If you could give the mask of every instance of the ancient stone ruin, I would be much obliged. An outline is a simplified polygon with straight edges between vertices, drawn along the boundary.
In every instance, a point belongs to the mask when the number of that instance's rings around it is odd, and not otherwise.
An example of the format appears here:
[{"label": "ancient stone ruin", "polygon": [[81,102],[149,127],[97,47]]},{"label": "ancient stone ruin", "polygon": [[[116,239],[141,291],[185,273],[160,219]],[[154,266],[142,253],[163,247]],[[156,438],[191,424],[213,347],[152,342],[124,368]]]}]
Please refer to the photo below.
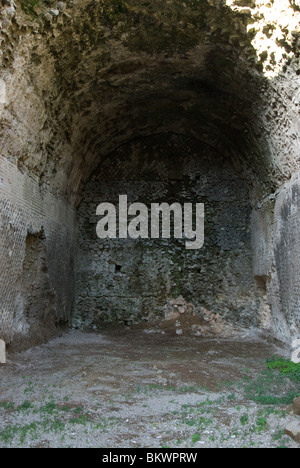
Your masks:
[{"label": "ancient stone ruin", "polygon": [[[299,30],[300,8],[298,0],[102,0],[3,0],[0,10],[0,339],[11,349],[22,349],[45,342],[70,327],[98,330],[107,325],[139,326],[167,332],[171,320],[173,332],[230,337],[242,330],[256,330],[290,345],[300,332],[300,161],[300,99]],[[116,203],[120,194],[127,194],[130,203],[205,203],[205,244],[201,250],[186,251],[183,239],[99,239],[96,234],[96,208],[100,202]]]}]

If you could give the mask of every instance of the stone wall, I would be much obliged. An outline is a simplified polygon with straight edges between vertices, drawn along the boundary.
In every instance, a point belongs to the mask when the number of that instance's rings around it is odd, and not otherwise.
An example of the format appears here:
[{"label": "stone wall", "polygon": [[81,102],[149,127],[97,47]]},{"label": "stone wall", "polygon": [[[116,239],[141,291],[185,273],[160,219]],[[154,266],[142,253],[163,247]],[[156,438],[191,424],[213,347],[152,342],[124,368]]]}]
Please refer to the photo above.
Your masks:
[{"label": "stone wall", "polygon": [[0,275],[0,337],[17,349],[44,342],[69,325],[74,299],[74,283],[75,213],[63,200],[52,194],[49,188],[42,188],[36,180],[23,174],[12,164],[0,157],[0,260],[1,264]]},{"label": "stone wall", "polygon": [[300,291],[299,287],[300,281],[300,248],[299,216],[300,206],[300,174],[295,174],[291,180],[285,184],[272,196],[266,200],[253,212],[252,219],[254,262],[254,274],[264,282],[267,300],[270,305],[269,316],[266,325],[272,335],[285,342],[291,343],[293,338],[299,338],[300,316]]},{"label": "stone wall", "polygon": [[146,4],[137,0],[108,0],[104,3],[85,0],[40,0],[36,2],[5,0],[0,9],[0,61],[0,79],[7,91],[7,104],[1,116],[4,123],[0,139],[2,154],[25,171],[31,173],[77,202],[78,188],[87,181],[99,155],[105,156],[121,144],[139,135],[149,135],[158,128],[162,131],[192,132],[216,147],[232,154],[240,152],[239,163],[256,184],[258,197],[275,188],[299,168],[296,160],[299,149],[292,124],[298,114],[293,98],[297,89],[299,62],[298,26],[300,13],[295,2],[288,0],[269,1],[195,0],[167,2],[160,0]]},{"label": "stone wall", "polygon": [[[1,188],[1,272],[0,295],[4,305],[0,311],[2,335],[8,341],[34,330],[38,311],[48,310],[51,324],[70,322],[74,292],[74,210],[83,199],[80,210],[81,235],[77,319],[78,323],[99,323],[96,310],[98,302],[93,275],[98,273],[103,298],[113,297],[118,289],[133,291],[118,319],[120,304],[107,300],[104,310],[114,309],[108,316],[124,322],[137,319],[137,310],[145,309],[138,317],[150,317],[155,306],[159,312],[165,298],[179,291],[230,318],[248,324],[262,323],[278,338],[289,341],[291,333],[298,334],[297,254],[299,245],[296,230],[298,209],[292,189],[299,166],[300,139],[299,112],[299,6],[295,0],[176,0],[172,1],[108,0],[101,2],[90,0],[21,0],[3,0],[0,7],[0,148],[1,166],[5,174]],[[108,161],[113,161],[120,148],[130,146],[131,142],[175,133],[185,139],[196,139],[209,160],[204,176],[217,188],[222,213],[228,213],[233,229],[222,230],[223,219],[219,212],[211,190],[200,195],[207,199],[212,234],[207,249],[201,250],[201,267],[191,253],[182,257],[182,248],[175,243],[166,254],[161,243],[156,252],[138,242],[133,243],[134,261],[123,246],[116,245],[117,257],[90,238],[95,226],[84,218],[83,207],[92,213],[93,194],[101,184],[100,199],[118,188],[118,177],[113,178]],[[216,154],[230,166],[235,195],[240,191],[240,184],[247,186],[249,196],[242,190],[240,208],[238,198],[231,199],[232,211],[226,209],[229,199],[221,197],[225,167],[215,165]],[[158,180],[134,179],[136,195],[150,199],[150,185]],[[189,160],[184,180],[190,191],[197,182],[190,177],[198,167],[190,156],[181,151]],[[250,271],[250,245],[247,216],[252,205],[254,276]],[[141,291],[143,297],[157,286],[156,265],[166,258],[162,268],[159,294],[149,294],[148,303],[136,294]],[[133,163],[123,158],[122,169],[127,178],[121,182],[124,188],[131,188]],[[106,167],[109,178],[97,182],[97,177]],[[160,188],[166,189],[172,185],[169,180],[159,179]],[[128,266],[128,278],[136,278],[128,285],[122,262]],[[216,174],[208,177],[210,163]],[[85,283],[83,271],[92,276]],[[30,307],[31,303],[41,304],[38,308]],[[181,164],[177,158],[174,167]]]},{"label": "stone wall", "polygon": [[[84,190],[79,211],[79,244],[75,325],[81,327],[101,327],[103,323],[114,323],[129,324],[152,320],[162,316],[164,307],[168,301],[181,295],[198,308],[204,307],[235,323],[250,327],[260,325],[260,311],[263,307],[262,295],[253,278],[250,232],[250,212],[249,191],[246,184],[235,171],[230,160],[216,153],[196,139],[188,138],[173,134],[155,136],[135,141],[118,150],[99,166]],[[138,201],[150,207],[150,203],[205,203],[205,243],[203,249],[189,251],[185,249],[185,240],[142,239],[112,240],[100,240],[96,234],[96,225],[100,218],[96,216],[97,205],[105,201],[118,205],[118,196],[128,194],[129,204]]]}]

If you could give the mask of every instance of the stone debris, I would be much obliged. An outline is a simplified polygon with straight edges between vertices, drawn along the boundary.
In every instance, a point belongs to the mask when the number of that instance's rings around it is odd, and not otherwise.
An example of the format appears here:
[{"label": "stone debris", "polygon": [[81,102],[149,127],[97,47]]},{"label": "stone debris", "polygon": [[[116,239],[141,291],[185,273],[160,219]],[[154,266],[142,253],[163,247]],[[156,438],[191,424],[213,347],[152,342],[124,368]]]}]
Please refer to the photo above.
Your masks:
[{"label": "stone debris", "polygon": [[195,316],[196,312],[195,308],[192,303],[187,303],[183,297],[181,296],[180,296],[176,299],[172,299],[168,302],[164,308],[165,319],[168,320],[178,319],[181,315],[191,316]]},{"label": "stone debris", "polygon": [[289,423],[288,424],[285,429],[285,433],[289,436],[296,442],[300,444],[300,418],[298,418],[293,420]]},{"label": "stone debris", "polygon": [[293,410],[294,414],[300,416],[300,397],[296,398],[295,397],[293,404]]},{"label": "stone debris", "polygon": [[4,341],[2,340],[0,340],[0,364],[5,364],[6,362],[6,345]]},{"label": "stone debris", "polygon": [[289,436],[296,442],[300,444],[300,416],[300,403],[300,397],[296,397],[298,398],[295,398],[291,407],[290,408],[290,413],[294,415],[293,417],[287,425],[285,429],[285,433]]},{"label": "stone debris", "polygon": [[164,319],[157,324],[158,328],[171,332],[175,332],[178,336],[183,335],[187,335],[199,337],[206,337],[204,336],[214,337],[220,336],[227,338],[236,336],[238,332],[244,332],[244,330],[238,328],[224,320],[219,313],[212,312],[203,307],[197,308],[191,303],[187,302],[181,295],[177,299],[171,298],[164,307]]},{"label": "stone debris", "polygon": [[0,79],[0,104],[5,105],[6,103],[6,85],[4,81],[5,80]]}]

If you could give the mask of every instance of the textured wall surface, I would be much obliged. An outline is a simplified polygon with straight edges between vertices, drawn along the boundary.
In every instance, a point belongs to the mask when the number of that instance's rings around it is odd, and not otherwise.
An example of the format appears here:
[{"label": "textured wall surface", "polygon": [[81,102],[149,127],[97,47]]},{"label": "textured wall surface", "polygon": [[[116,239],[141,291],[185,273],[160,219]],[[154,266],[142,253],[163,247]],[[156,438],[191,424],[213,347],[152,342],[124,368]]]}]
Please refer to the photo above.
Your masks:
[{"label": "textured wall surface", "polygon": [[[300,120],[299,115],[300,89],[300,8],[297,0],[177,0],[170,1],[110,0],[36,0],[3,0],[0,7],[0,145],[1,167],[5,174],[1,183],[1,274],[0,293],[3,303],[0,313],[2,335],[7,341],[27,333],[39,336],[38,315],[50,330],[50,323],[66,323],[71,320],[74,293],[74,211],[79,207],[82,242],[80,246],[80,271],[100,271],[102,293],[111,290],[113,298],[118,284],[127,287],[121,269],[115,276],[111,262],[112,252],[99,251],[93,239],[87,252],[88,237],[94,228],[92,223],[82,224],[84,203],[90,205],[93,194],[100,184],[101,198],[117,179],[102,179],[96,188],[95,170],[104,175],[108,158],[114,166],[118,152],[136,140],[155,137],[163,139],[172,134],[180,138],[197,140],[199,154],[219,154],[235,169],[231,173],[235,196],[231,210],[225,210],[226,200],[219,200],[232,223],[232,230],[222,231],[223,219],[214,207],[211,216],[215,238],[201,254],[200,273],[195,272],[196,259],[187,260],[182,283],[186,295],[206,304],[235,320],[240,316],[248,324],[260,323],[275,336],[289,342],[291,334],[299,334],[298,288],[298,240],[296,227],[299,214],[295,174],[300,171]],[[140,254],[135,246],[135,258],[143,258],[138,270],[151,289],[156,280],[155,264],[161,261],[152,249]],[[215,175],[208,178],[219,197],[223,194],[223,166],[218,167],[212,157],[210,163]],[[91,294],[79,273],[78,304],[87,304],[90,297],[94,316],[95,282]],[[176,260],[172,269],[167,261],[161,288],[173,295],[173,279],[178,273]],[[254,274],[250,275],[250,252],[245,205],[252,208],[252,251],[254,258]],[[128,177],[122,182],[129,187],[135,163],[124,159],[122,169]],[[214,258],[216,248],[226,252],[217,259],[225,278],[222,283]],[[137,282],[127,286],[135,298],[142,285]],[[198,170],[190,154],[184,154],[190,164],[189,175]],[[249,196],[237,199],[239,183],[243,185]],[[237,256],[233,253],[241,240],[245,245]],[[129,309],[122,302],[120,306],[124,320]],[[125,263],[129,262],[124,249],[117,247]],[[150,297],[147,312],[157,304]],[[82,306],[83,322],[90,312]],[[213,189],[205,196],[213,204]],[[136,266],[133,261],[129,266],[131,278]],[[113,316],[119,316],[114,304]],[[137,194],[146,193],[137,188]]]},{"label": "textured wall surface", "polygon": [[76,201],[78,190],[89,178],[90,173],[98,164],[98,160],[129,139],[141,135],[171,131],[194,134],[201,140],[230,155],[253,182],[256,189],[253,198],[257,201],[269,191],[274,190],[298,168],[299,140],[299,115],[297,110],[299,102],[299,50],[297,30],[300,12],[290,0],[276,0],[276,8],[267,0],[252,2],[233,2],[229,0],[189,0],[182,5],[181,0],[168,3],[158,0],[150,3],[137,0],[108,0],[104,2],[81,0],[58,2],[50,0],[33,3],[28,0],[15,4],[12,0],[6,0],[0,12],[1,28],[1,54],[0,81],[6,88],[6,105],[2,108],[3,130],[0,136],[1,153],[24,171],[28,171]]},{"label": "textured wall surface", "polygon": [[75,222],[74,211],[68,207],[64,201],[58,199],[48,191],[40,187],[37,181],[23,174],[12,164],[1,157],[0,162],[0,250],[1,254],[0,285],[1,290],[0,303],[1,310],[0,321],[0,334],[2,339],[9,343],[14,337],[14,343],[18,342],[18,347],[43,342],[58,333],[63,326],[68,326],[74,297],[74,253],[75,241],[74,234]]},{"label": "textured wall surface", "polygon": [[299,335],[300,317],[300,251],[299,247],[300,243],[299,223],[300,219],[300,174],[295,174],[290,182],[281,187],[271,199],[266,201],[258,210],[254,211],[252,218],[253,228],[254,273],[265,282],[265,293],[272,313],[268,318],[266,325],[274,335],[283,341],[290,342]]},{"label": "textured wall surface", "polygon": [[[79,211],[79,244],[75,325],[86,327],[101,327],[103,322],[129,324],[151,320],[161,316],[168,299],[181,295],[198,307],[203,306],[234,322],[247,326],[258,326],[260,322],[260,311],[263,306],[263,299],[253,277],[250,232],[250,217],[251,209],[248,189],[233,167],[231,161],[215,153],[208,147],[199,149],[198,141],[171,134],[162,137],[149,137],[120,148],[97,169],[85,189]],[[129,204],[138,201],[150,207],[151,203],[194,203],[205,203],[205,243],[203,249],[190,251],[185,249],[185,240],[168,239],[102,240],[96,236],[96,225],[100,218],[95,214],[98,203],[109,202],[117,206],[121,194],[128,194]]]}]

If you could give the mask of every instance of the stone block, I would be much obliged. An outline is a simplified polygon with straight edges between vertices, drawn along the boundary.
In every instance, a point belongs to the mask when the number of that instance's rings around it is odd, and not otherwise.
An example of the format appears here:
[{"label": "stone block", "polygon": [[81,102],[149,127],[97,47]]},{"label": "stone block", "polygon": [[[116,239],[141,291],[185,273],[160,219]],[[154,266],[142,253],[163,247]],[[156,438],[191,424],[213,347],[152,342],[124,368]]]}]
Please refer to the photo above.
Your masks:
[{"label": "stone block", "polygon": [[300,444],[300,419],[295,419],[288,424],[285,430],[285,433],[289,436],[296,442]]},{"label": "stone block", "polygon": [[296,398],[295,397],[293,404],[293,410],[294,414],[300,416],[300,397]]},{"label": "stone block", "polygon": [[6,103],[6,86],[5,82],[1,79],[0,80],[0,104],[5,105]]},{"label": "stone block", "polygon": [[5,364],[6,362],[6,345],[4,341],[2,340],[0,340],[0,364]]}]

